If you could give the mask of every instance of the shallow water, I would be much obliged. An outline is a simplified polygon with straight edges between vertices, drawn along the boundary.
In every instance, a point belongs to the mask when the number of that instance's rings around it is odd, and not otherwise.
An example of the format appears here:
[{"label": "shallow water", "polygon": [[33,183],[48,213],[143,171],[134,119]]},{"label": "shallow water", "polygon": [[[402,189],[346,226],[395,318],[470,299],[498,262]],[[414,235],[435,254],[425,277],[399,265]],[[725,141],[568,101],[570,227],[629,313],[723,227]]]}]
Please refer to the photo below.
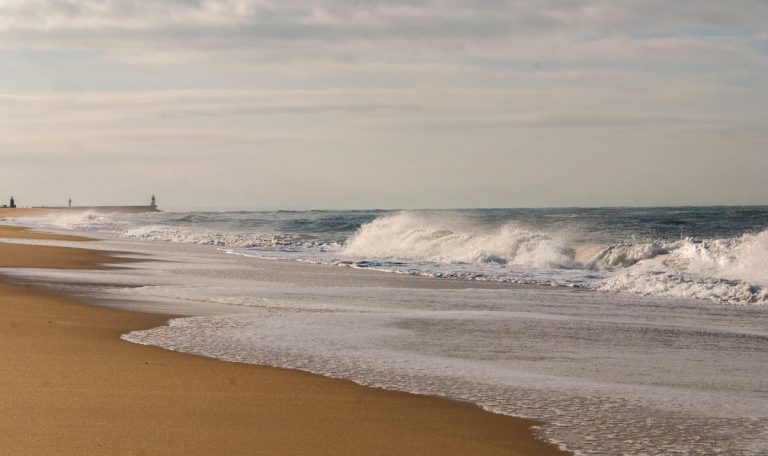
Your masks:
[{"label": "shallow water", "polygon": [[92,243],[88,247],[141,252],[166,261],[134,264],[124,271],[7,271],[19,278],[44,278],[83,296],[98,297],[108,305],[184,315],[167,326],[124,335],[130,341],[234,361],[300,369],[363,384],[470,401],[496,412],[545,420],[539,434],[581,454],[766,454],[768,447],[768,306],[749,304],[725,304],[704,300],[680,299],[547,286],[514,286],[496,283],[425,278],[333,266],[228,255],[220,247],[113,239]]}]

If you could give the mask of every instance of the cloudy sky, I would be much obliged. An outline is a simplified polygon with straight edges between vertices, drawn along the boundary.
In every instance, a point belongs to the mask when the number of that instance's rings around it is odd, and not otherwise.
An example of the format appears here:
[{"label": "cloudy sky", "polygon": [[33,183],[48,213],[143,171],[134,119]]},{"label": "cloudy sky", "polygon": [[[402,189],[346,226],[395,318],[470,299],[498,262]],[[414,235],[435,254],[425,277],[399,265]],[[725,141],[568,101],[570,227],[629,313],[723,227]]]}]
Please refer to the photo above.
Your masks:
[{"label": "cloudy sky", "polygon": [[21,204],[63,204],[70,195],[76,204],[143,203],[154,192],[163,208],[239,208],[482,207],[731,204],[768,204],[768,2],[759,1],[483,0],[322,0],[313,2],[285,0],[0,0],[0,197],[16,196]]}]

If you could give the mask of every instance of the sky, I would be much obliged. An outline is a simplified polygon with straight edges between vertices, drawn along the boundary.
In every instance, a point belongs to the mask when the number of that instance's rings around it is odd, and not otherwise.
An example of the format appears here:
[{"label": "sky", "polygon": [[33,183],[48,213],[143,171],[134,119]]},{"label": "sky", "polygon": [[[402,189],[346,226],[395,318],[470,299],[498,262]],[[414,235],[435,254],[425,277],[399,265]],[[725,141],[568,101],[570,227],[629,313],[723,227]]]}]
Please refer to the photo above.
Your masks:
[{"label": "sky", "polygon": [[418,208],[768,204],[768,5],[767,1],[603,0],[430,0],[390,1],[363,0],[275,1],[247,0],[0,0],[0,200],[15,196],[19,205],[96,204],[146,204],[153,193],[163,209]]}]

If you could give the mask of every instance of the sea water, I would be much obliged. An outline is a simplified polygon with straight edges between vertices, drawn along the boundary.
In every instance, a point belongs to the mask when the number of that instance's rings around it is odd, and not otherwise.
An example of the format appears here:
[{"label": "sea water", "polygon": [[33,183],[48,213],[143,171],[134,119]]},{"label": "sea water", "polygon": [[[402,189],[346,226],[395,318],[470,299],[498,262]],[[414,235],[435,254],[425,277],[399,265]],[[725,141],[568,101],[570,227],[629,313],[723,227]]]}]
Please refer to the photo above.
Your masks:
[{"label": "sea water", "polygon": [[404,211],[204,212],[127,215],[84,213],[35,220],[35,226],[86,231],[106,240],[89,245],[107,250],[134,251],[169,261],[136,264],[123,271],[7,271],[21,278],[38,275],[80,293],[101,295],[107,303],[184,316],[163,327],[129,333],[125,340],[228,360],[300,369],[369,385],[470,401],[495,412],[544,420],[539,435],[581,454],[768,454],[768,207],[717,208]]}]

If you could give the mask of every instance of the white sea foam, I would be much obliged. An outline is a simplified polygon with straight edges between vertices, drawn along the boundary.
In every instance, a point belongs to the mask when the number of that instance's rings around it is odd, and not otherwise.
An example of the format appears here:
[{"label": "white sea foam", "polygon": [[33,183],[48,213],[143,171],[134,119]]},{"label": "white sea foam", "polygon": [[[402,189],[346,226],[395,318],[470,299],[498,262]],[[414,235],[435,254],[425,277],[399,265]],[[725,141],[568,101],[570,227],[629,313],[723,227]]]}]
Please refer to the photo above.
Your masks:
[{"label": "white sea foam", "polygon": [[627,273],[610,278],[596,286],[597,290],[606,291],[626,292],[638,294],[682,298],[708,299],[716,301],[743,304],[749,303],[760,304],[768,303],[768,290],[762,287],[745,282],[722,280],[707,278],[699,278],[681,273],[660,272],[660,273],[641,274]]},{"label": "white sea foam", "polygon": [[266,248],[294,250],[303,249],[318,245],[319,243],[311,241],[305,241],[299,236],[265,233],[235,232],[221,232],[203,229],[192,229],[158,225],[149,225],[120,231],[120,237],[128,239],[136,239],[154,241],[160,241],[244,248]]},{"label": "white sea foam", "polygon": [[755,234],[746,234],[737,238],[700,241],[689,239],[669,244],[658,250],[667,252],[663,255],[651,255],[644,261],[618,273],[614,276],[595,285],[598,290],[617,291],[660,296],[707,299],[724,302],[768,304],[768,230]]},{"label": "white sea foam", "polygon": [[768,230],[755,234],[746,234],[736,238],[708,240],[697,242],[689,239],[676,249],[673,257],[667,266],[674,266],[687,269],[700,275],[756,282],[762,284],[768,284]]}]

